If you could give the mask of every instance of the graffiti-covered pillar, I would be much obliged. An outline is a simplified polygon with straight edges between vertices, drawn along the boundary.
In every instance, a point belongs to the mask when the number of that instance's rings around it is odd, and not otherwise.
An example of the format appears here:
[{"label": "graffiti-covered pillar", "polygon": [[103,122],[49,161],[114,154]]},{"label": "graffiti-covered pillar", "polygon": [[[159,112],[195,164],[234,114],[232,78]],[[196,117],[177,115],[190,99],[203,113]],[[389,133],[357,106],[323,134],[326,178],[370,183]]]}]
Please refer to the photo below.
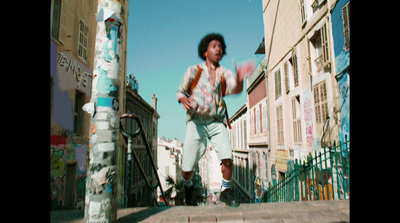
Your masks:
[{"label": "graffiti-covered pillar", "polygon": [[118,177],[117,152],[117,145],[119,137],[119,108],[118,95],[120,70],[119,55],[122,38],[121,34],[123,18],[122,6],[124,1],[106,0],[98,0],[98,5],[96,17],[97,24],[95,48],[93,75],[91,98],[90,102],[84,105],[83,109],[91,115],[89,149],[89,165],[87,173],[85,200],[85,209],[84,222],[116,222],[117,216],[117,181]]}]

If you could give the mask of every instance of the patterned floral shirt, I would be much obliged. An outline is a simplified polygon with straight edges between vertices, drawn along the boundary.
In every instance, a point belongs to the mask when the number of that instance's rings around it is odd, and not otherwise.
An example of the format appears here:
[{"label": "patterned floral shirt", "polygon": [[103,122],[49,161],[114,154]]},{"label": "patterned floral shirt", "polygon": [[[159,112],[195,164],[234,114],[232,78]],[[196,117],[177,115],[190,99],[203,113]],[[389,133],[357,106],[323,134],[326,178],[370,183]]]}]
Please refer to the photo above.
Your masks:
[{"label": "patterned floral shirt", "polygon": [[226,122],[225,113],[226,107],[222,95],[221,78],[223,73],[226,83],[226,88],[225,95],[233,94],[236,87],[236,75],[231,70],[227,69],[220,65],[216,70],[215,86],[213,83],[205,62],[198,64],[202,70],[201,76],[191,95],[188,93],[190,90],[192,81],[194,80],[197,72],[197,65],[191,66],[186,70],[176,96],[178,100],[184,96],[193,98],[195,101],[193,104],[196,109],[192,109],[188,111],[187,120],[188,121],[192,119],[209,120],[216,120]]}]

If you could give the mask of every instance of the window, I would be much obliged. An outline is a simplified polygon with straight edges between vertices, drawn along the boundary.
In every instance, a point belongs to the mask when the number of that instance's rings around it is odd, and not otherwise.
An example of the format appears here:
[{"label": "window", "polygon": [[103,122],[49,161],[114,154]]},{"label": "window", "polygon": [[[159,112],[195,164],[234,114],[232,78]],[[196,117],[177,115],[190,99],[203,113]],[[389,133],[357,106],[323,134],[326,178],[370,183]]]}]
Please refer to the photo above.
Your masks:
[{"label": "window", "polygon": [[317,72],[324,70],[324,68],[330,68],[330,61],[329,44],[327,27],[327,23],[323,24],[320,30],[316,31],[314,35],[311,39],[311,41],[315,51],[314,55],[315,55],[314,60]]},{"label": "window", "polygon": [[266,103],[263,103],[262,106],[262,126],[263,132],[267,132],[267,114]]},{"label": "window", "polygon": [[275,99],[278,99],[281,95],[282,94],[281,91],[282,91],[281,88],[281,79],[280,70],[279,70],[275,72]]},{"label": "window", "polygon": [[244,132],[243,125],[243,121],[242,119],[238,122],[240,122],[240,130],[241,144],[241,148],[244,149],[245,149],[244,138],[245,133]]},{"label": "window", "polygon": [[250,110],[250,123],[251,127],[250,125],[251,129],[251,135],[254,135],[254,119],[252,110]]},{"label": "window", "polygon": [[87,60],[87,56],[88,38],[88,26],[83,19],[80,19],[79,26],[79,32],[78,51],[78,56],[85,61]]},{"label": "window", "polygon": [[283,112],[282,105],[281,105],[276,108],[277,130],[278,145],[284,145],[284,138],[283,121]]},{"label": "window", "polygon": [[83,124],[83,120],[84,116],[82,108],[85,102],[85,95],[82,93],[78,91],[76,91],[75,94],[75,98],[74,111],[73,116],[74,114],[74,124],[73,133],[77,135],[82,135]]},{"label": "window", "polygon": [[342,12],[343,28],[343,32],[345,43],[344,49],[346,50],[346,51],[350,49],[350,2],[342,8]]},{"label": "window", "polygon": [[316,122],[319,123],[323,123],[326,121],[328,114],[328,110],[327,95],[326,84],[324,80],[323,82],[314,86],[314,98],[315,108]]},{"label": "window", "polygon": [[294,83],[295,87],[299,86],[298,68],[297,65],[297,57],[294,51],[292,54],[292,56],[289,60],[290,64],[291,63],[293,70]]},{"label": "window", "polygon": [[233,145],[232,146],[235,150],[236,148],[236,125],[233,125],[232,128],[232,137],[233,135],[232,139],[233,143],[232,142]]},{"label": "window", "polygon": [[324,66],[330,61],[329,50],[328,40],[327,29],[327,25],[326,23],[322,26],[321,31],[321,35],[322,53]]},{"label": "window", "polygon": [[52,8],[51,29],[51,37],[56,40],[64,44],[66,39],[67,16],[68,9],[67,5],[68,1],[66,0],[55,0],[53,1],[52,2]]},{"label": "window", "polygon": [[236,148],[239,149],[240,149],[240,126],[238,120],[236,120],[236,126],[235,130],[236,134],[235,132],[236,136]]},{"label": "window", "polygon": [[290,63],[286,62],[284,64],[284,69],[285,83],[285,87],[286,93],[287,95],[290,91],[289,75],[289,64]]},{"label": "window", "polygon": [[323,68],[322,55],[322,51],[321,38],[320,31],[318,31],[316,35],[315,34],[311,40],[313,46],[315,50],[315,58],[314,60],[317,72],[321,71]]},{"label": "window", "polygon": [[256,134],[259,133],[260,133],[260,110],[258,106],[257,105],[255,109],[256,111]]},{"label": "window", "polygon": [[247,146],[247,129],[246,120],[243,121],[244,125],[243,123],[244,127],[244,148],[248,147]]},{"label": "window", "polygon": [[307,0],[300,0],[300,4],[301,16],[301,21],[303,25],[306,21],[306,10],[305,1]]},{"label": "window", "polygon": [[298,96],[292,99],[292,119],[293,127],[294,143],[301,143],[302,141],[301,127],[300,108],[300,96]]},{"label": "window", "polygon": [[315,13],[319,8],[319,2],[316,0],[314,0],[314,1],[311,5],[313,13]]}]

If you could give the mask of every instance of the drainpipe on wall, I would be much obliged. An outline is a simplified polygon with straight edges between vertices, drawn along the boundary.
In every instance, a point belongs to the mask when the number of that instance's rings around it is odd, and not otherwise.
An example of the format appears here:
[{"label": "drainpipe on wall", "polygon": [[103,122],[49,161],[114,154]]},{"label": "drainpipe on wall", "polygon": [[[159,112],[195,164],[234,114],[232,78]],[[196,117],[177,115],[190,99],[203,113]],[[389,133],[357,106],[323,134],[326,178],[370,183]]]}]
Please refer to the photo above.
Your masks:
[{"label": "drainpipe on wall", "polygon": [[118,195],[117,190],[118,171],[117,158],[117,148],[119,136],[119,104],[118,100],[121,75],[120,68],[119,58],[123,58],[119,55],[122,39],[121,30],[123,23],[123,7],[124,1],[98,0],[98,4],[96,18],[97,25],[95,46],[94,63],[91,98],[90,102],[83,106],[83,110],[87,112],[91,115],[90,121],[89,140],[89,165],[87,173],[85,201],[84,222],[116,222],[117,218],[117,199]]},{"label": "drainpipe on wall", "polygon": [[[270,104],[269,91],[268,81],[267,66],[266,68],[265,66],[264,71],[266,82],[267,100],[267,110],[268,128],[268,141],[267,154],[267,160],[269,161],[270,154],[271,148],[270,144],[271,142],[270,122],[270,109],[269,102]],[[266,168],[266,170],[268,176],[267,176],[269,181],[271,181],[271,174],[268,174],[269,173],[269,169],[267,165]]]}]

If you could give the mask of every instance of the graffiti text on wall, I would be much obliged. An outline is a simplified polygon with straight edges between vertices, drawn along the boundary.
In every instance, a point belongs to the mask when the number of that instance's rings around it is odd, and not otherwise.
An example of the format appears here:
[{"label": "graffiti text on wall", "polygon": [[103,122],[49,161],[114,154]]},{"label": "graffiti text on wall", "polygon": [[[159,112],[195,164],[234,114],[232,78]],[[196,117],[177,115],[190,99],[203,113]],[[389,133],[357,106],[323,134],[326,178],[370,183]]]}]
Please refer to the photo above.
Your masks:
[{"label": "graffiti text on wall", "polygon": [[90,84],[91,84],[89,77],[91,78],[93,74],[83,71],[80,66],[76,64],[76,60],[72,58],[68,58],[66,54],[59,52],[57,56],[57,64],[65,68],[66,72],[71,73],[74,77],[78,83],[77,87],[81,86],[86,87]]},{"label": "graffiti text on wall", "polygon": [[52,144],[50,148],[50,159],[51,181],[51,209],[59,209],[63,206],[64,192],[64,187],[66,170],[65,149],[65,141],[66,141],[65,137],[56,136],[52,136]]},{"label": "graffiti text on wall", "polygon": [[304,101],[304,117],[306,129],[306,147],[308,148],[312,148],[313,142],[313,131],[312,112],[313,112],[312,107],[311,98],[311,94],[310,90],[305,90],[303,91]]}]

